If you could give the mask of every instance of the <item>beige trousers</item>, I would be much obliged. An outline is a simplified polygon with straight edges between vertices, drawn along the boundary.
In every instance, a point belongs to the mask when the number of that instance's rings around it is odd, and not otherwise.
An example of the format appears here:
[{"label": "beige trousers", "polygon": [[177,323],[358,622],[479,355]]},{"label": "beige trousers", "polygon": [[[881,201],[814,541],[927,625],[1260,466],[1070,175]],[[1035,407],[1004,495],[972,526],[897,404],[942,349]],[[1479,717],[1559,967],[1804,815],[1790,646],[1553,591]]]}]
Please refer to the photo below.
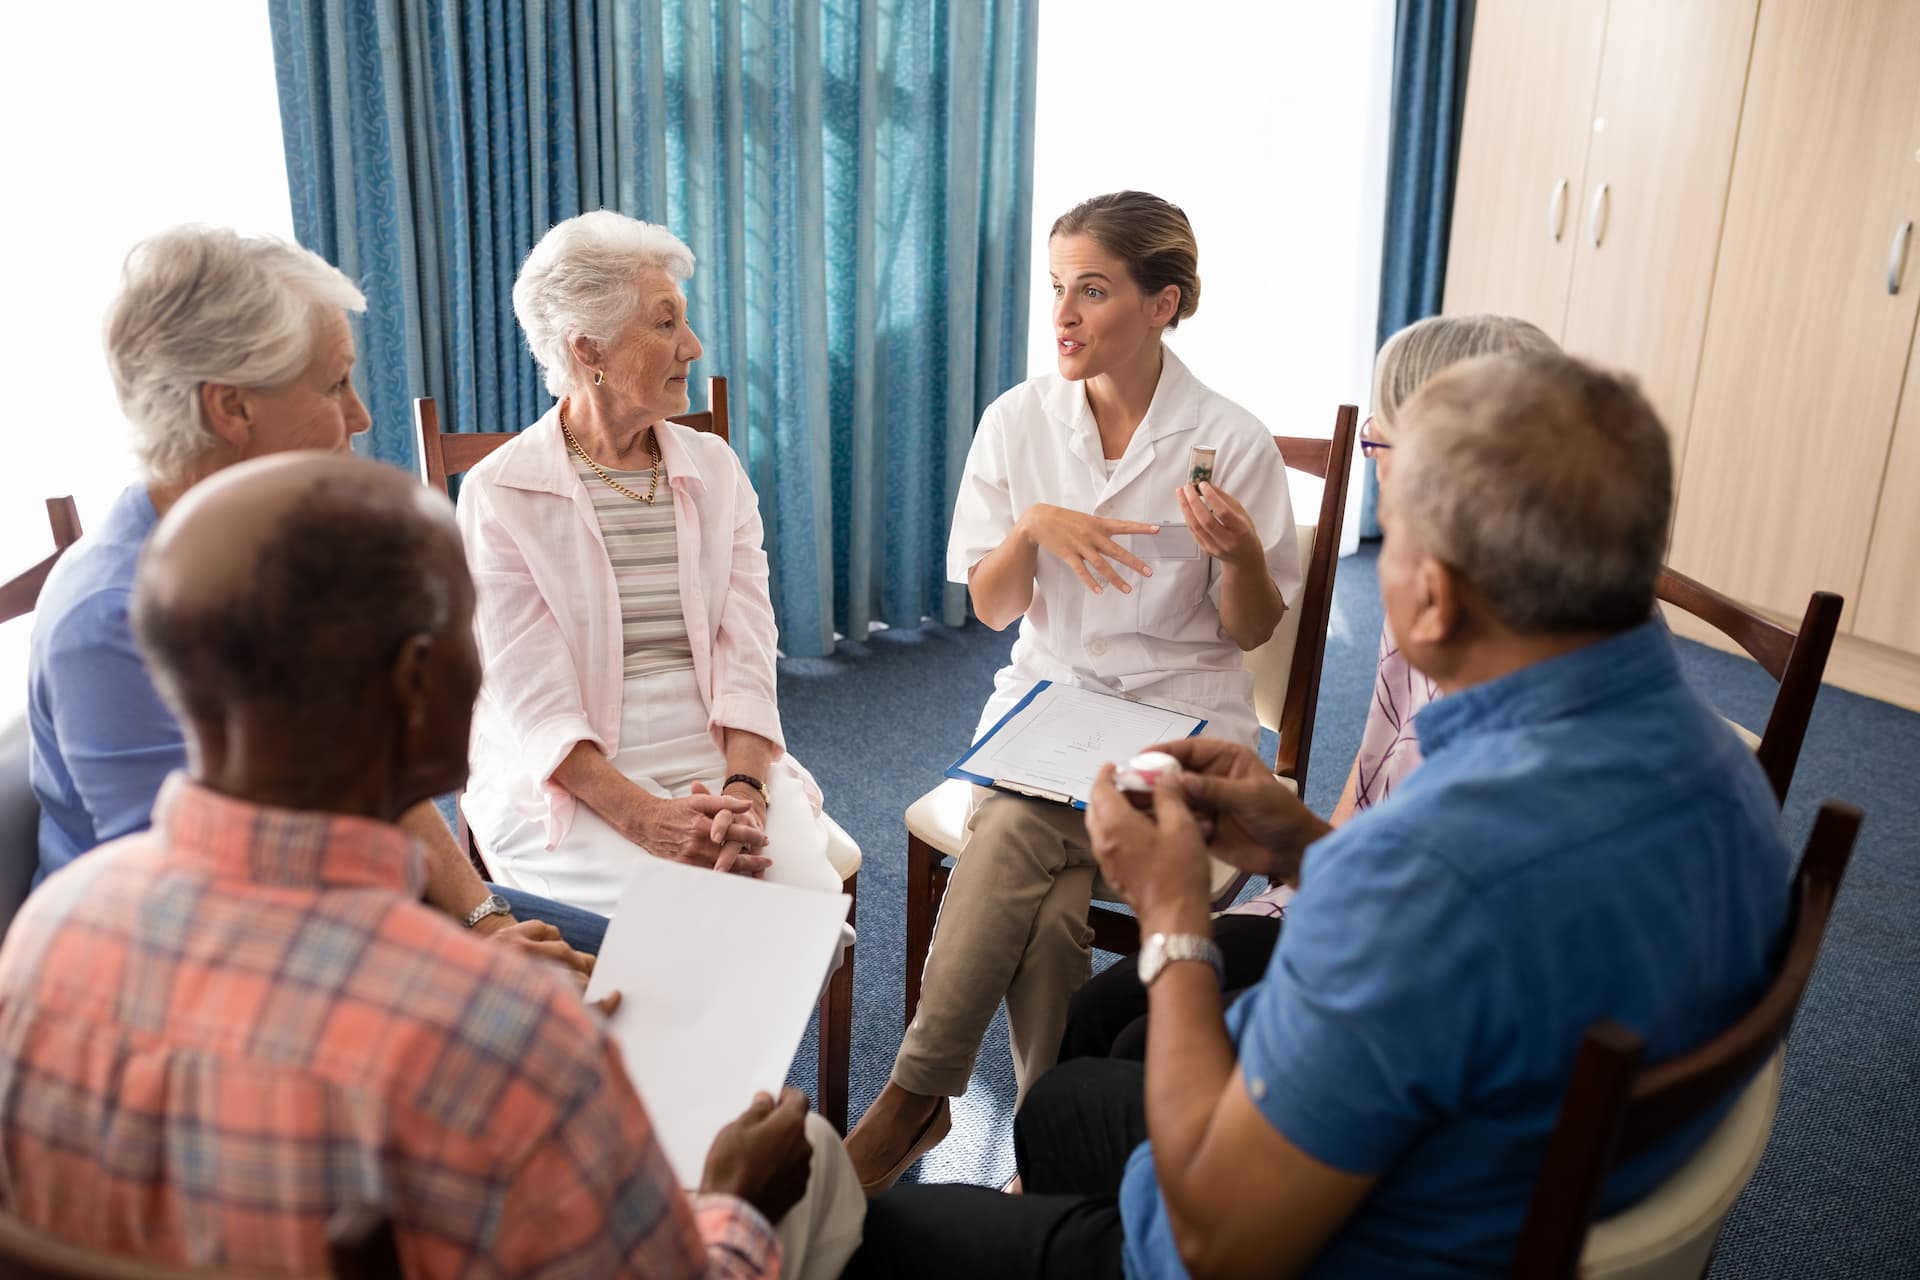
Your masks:
[{"label": "beige trousers", "polygon": [[774,1226],[782,1257],[781,1275],[799,1280],[833,1280],[840,1275],[862,1240],[867,1199],[840,1137],[832,1124],[814,1112],[806,1116],[805,1134],[813,1150],[808,1186],[802,1200]]},{"label": "beige trousers", "polygon": [[920,1003],[897,1056],[892,1079],[903,1088],[922,1095],[958,1096],[965,1093],[980,1044],[997,1005],[1005,999],[1019,1098],[1057,1059],[1070,997],[1090,977],[1092,932],[1086,920],[1096,873],[1082,812],[1064,806],[977,788],[966,840],[944,895],[923,976]]}]

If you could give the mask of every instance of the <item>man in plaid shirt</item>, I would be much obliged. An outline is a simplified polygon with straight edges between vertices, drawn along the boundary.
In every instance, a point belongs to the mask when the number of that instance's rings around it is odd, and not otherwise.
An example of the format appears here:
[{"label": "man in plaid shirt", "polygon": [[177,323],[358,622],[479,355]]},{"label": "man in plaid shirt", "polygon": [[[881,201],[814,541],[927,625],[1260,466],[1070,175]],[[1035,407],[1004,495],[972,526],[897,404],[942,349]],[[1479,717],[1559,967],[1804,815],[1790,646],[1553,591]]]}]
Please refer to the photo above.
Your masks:
[{"label": "man in plaid shirt", "polygon": [[307,452],[243,464],[197,486],[158,528],[141,567],[134,608],[137,637],[165,698],[188,732],[190,769],[166,783],[149,832],[111,843],[52,876],[28,902],[0,947],[0,1210],[55,1238],[116,1254],[242,1268],[323,1271],[327,1223],[338,1210],[365,1205],[391,1218],[406,1272],[426,1276],[779,1276],[782,1238],[806,1236],[842,1261],[852,1247],[803,1196],[816,1160],[800,1093],[761,1099],[715,1140],[700,1193],[689,1198],[677,1185],[615,1049],[563,971],[482,942],[419,900],[427,869],[423,849],[391,823],[410,806],[463,783],[470,711],[481,678],[471,630],[472,594],[451,512],[397,469]]}]

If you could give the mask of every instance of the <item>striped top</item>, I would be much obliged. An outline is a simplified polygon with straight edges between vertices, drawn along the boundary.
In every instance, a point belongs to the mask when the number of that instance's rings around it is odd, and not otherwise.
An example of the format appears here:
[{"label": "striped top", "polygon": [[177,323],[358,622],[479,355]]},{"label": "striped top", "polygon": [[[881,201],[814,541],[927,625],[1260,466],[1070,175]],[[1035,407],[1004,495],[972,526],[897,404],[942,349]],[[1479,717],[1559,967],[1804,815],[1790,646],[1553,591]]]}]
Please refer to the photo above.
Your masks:
[{"label": "striped top", "polygon": [[[573,466],[590,496],[612,567],[621,604],[625,679],[688,670],[693,668],[691,643],[684,618],[677,574],[678,549],[673,502],[664,465],[654,504],[635,501],[611,488],[577,453],[572,453]],[[645,495],[651,483],[651,468],[629,472],[608,467],[606,472],[626,488]]]}]

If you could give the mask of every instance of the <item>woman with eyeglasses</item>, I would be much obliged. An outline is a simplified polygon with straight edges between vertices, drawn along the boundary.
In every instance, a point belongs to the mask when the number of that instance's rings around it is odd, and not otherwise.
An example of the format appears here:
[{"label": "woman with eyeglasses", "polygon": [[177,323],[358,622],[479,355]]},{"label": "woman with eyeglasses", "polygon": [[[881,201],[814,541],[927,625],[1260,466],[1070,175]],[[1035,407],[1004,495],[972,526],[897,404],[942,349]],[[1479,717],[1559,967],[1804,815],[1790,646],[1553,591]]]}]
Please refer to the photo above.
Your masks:
[{"label": "woman with eyeglasses", "polygon": [[[1377,465],[1383,480],[1391,467],[1400,410],[1426,381],[1452,365],[1482,355],[1559,350],[1553,340],[1533,324],[1518,318],[1484,315],[1428,317],[1393,334],[1376,358],[1372,415],[1363,426],[1361,448]],[[1358,752],[1330,822],[1336,825],[1380,802],[1422,762],[1413,721],[1416,713],[1439,694],[1437,687],[1402,657],[1389,629],[1383,623],[1375,686]],[[1113,965],[1079,989],[1072,1001],[1059,1059],[1087,1056],[1145,1057],[1147,1003],[1133,965]],[[1215,919],[1214,934],[1225,960],[1225,983],[1230,993],[1254,984],[1268,966],[1295,884],[1278,884]]]}]

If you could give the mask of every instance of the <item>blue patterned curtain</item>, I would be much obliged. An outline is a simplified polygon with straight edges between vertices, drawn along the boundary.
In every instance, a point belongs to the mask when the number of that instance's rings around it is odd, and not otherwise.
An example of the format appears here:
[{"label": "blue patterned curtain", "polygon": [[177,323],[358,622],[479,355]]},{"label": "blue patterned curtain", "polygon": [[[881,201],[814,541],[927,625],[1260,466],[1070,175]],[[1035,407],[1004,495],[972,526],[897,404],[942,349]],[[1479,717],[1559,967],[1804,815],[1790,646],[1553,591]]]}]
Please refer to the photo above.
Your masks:
[{"label": "blue patterned curtain", "polygon": [[693,374],[728,376],[733,442],[760,493],[784,646],[790,654],[827,653],[836,631],[861,640],[874,620],[909,626],[930,615],[955,625],[964,618],[964,591],[944,583],[945,530],[971,434],[983,406],[1024,374],[1037,0],[269,0],[296,235],[359,281],[370,303],[358,334],[374,455],[412,465],[411,398],[435,395],[447,430],[514,430],[535,420],[549,402],[511,314],[510,288],[519,263],[548,225],[586,209],[609,207],[674,228],[700,259],[688,300],[707,353]]},{"label": "blue patterned curtain", "polygon": [[[1390,126],[1390,152],[1376,348],[1398,329],[1441,310],[1475,0],[1397,0]],[[1376,509],[1378,488],[1374,465],[1366,463],[1361,518],[1362,536],[1379,537]]]}]

